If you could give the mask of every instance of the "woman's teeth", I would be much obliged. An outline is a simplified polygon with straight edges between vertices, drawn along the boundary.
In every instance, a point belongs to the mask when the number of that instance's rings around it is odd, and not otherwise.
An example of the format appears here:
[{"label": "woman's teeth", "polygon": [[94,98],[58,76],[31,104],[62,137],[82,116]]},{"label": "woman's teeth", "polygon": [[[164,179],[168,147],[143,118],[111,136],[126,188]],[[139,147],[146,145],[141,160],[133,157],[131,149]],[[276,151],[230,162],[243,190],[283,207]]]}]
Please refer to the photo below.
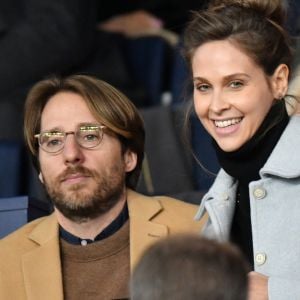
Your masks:
[{"label": "woman's teeth", "polygon": [[237,124],[237,123],[241,122],[242,118],[236,118],[228,120],[220,121],[215,120],[214,122],[216,127],[222,128]]}]

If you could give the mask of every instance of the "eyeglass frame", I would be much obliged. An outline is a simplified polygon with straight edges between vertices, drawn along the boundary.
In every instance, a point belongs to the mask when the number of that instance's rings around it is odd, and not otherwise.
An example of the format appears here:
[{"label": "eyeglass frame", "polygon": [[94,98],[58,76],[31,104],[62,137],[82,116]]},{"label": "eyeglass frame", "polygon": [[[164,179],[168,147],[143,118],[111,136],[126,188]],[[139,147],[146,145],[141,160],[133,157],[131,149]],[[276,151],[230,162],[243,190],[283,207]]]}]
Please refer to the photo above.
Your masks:
[{"label": "eyeglass frame", "polygon": [[[85,149],[92,149],[96,147],[102,142],[103,138],[103,133],[104,135],[103,129],[107,127],[107,126],[99,124],[92,124],[86,123],[88,124],[80,124],[75,131],[68,131],[50,130],[46,130],[34,135],[35,138],[37,138],[38,142],[40,148],[47,153],[53,154],[57,154],[64,149],[65,145],[65,142],[68,135],[73,134],[75,138],[76,143],[81,147]],[[99,143],[91,147],[86,147],[82,145],[78,142],[76,133],[79,132],[81,127],[94,127],[98,129],[100,133],[101,137],[99,140]],[[42,145],[41,142],[40,138],[43,134],[47,134],[45,133],[58,133],[63,134],[63,143],[62,148],[58,150],[53,152],[45,150]]]}]

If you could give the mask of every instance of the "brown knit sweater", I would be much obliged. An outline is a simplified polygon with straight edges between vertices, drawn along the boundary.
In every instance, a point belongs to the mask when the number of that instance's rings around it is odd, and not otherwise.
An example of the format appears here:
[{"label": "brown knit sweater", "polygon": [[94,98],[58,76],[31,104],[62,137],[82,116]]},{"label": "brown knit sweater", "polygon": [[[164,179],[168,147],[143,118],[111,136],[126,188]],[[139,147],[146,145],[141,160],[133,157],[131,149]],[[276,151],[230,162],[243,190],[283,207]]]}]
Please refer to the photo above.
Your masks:
[{"label": "brown knit sweater", "polygon": [[109,237],[100,241],[85,246],[77,245],[72,245],[62,240],[60,241],[61,247],[62,272],[63,276],[64,299],[69,300],[77,300],[116,299],[129,298],[128,284],[130,275],[129,237],[129,222],[127,221],[116,233]]}]

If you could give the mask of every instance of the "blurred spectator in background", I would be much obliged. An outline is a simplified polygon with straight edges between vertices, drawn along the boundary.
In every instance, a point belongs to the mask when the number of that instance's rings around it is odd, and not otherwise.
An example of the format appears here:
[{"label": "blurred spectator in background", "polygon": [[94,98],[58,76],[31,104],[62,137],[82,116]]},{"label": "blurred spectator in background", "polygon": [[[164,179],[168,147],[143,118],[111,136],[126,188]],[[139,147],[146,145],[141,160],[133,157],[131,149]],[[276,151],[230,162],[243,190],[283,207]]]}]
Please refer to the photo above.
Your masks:
[{"label": "blurred spectator in background", "polygon": [[[197,2],[193,0],[182,2],[177,0],[169,1],[110,1],[105,3],[95,0],[82,1],[54,0],[50,1],[24,0],[0,2],[0,92],[0,156],[2,160],[0,176],[0,190],[4,196],[12,196],[28,194],[41,197],[39,181],[33,179],[34,175],[27,165],[27,157],[24,157],[22,126],[23,104],[28,90],[38,81],[53,74],[65,76],[74,73],[81,73],[93,75],[112,84],[124,92],[138,107],[160,106],[163,92],[171,89],[173,94],[181,95],[181,89],[185,76],[182,61],[174,45],[188,18],[189,10],[205,6],[206,0]],[[167,145],[165,138],[164,145],[173,149],[171,145]],[[168,184],[160,184],[169,190]],[[122,26],[116,26],[121,19]]]},{"label": "blurred spectator in background", "polygon": [[[145,105],[147,96],[145,91],[138,84],[130,72],[130,68],[127,61],[128,57],[124,54],[125,38],[124,34],[136,36],[133,34],[127,34],[135,31],[138,22],[139,35],[145,32],[144,28],[161,28],[166,26],[175,31],[180,31],[185,22],[190,8],[196,8],[196,1],[185,1],[183,6],[180,1],[151,1],[151,5],[143,1],[118,1],[102,2],[95,0],[82,1],[76,0],[46,1],[30,0],[13,0],[0,2],[0,90],[1,94],[0,103],[0,138],[22,138],[22,117],[23,103],[28,89],[37,81],[49,75],[54,74],[64,75],[76,72],[85,72],[105,80],[115,85],[126,93],[139,106]],[[130,12],[134,13],[120,17],[115,17],[119,14],[126,14]]]},{"label": "blurred spectator in background", "polygon": [[98,19],[100,22],[99,27],[102,29],[114,32],[124,33],[129,36],[137,36],[141,34],[147,33],[148,30],[156,30],[164,28],[173,32],[180,34],[189,18],[190,12],[192,10],[198,10],[207,4],[208,0],[203,0],[199,1],[193,0],[188,0],[184,1],[178,0],[154,0],[150,1],[136,0],[125,1],[113,0],[105,3],[98,1]]},{"label": "blurred spectator in background", "polygon": [[300,22],[299,18],[300,14],[300,2],[297,0],[283,0],[286,4],[288,9],[287,18],[287,29],[291,35],[295,37],[299,37],[300,31]]},{"label": "blurred spectator in background", "polygon": [[185,299],[190,300],[247,300],[247,273],[249,269],[239,250],[230,244],[223,244],[194,235],[177,235],[160,241],[153,245],[146,251],[137,265],[133,272],[131,284],[131,300],[163,300],[168,299],[177,300],[181,300]]},{"label": "blurred spectator in background", "polygon": [[24,100],[29,87],[35,82],[47,75],[53,73],[68,73],[73,67],[86,59],[91,51],[94,38],[94,28],[96,20],[94,0],[83,1],[77,0],[70,1],[66,0],[46,0],[42,1],[36,0],[12,0],[0,2],[0,90],[1,94],[0,101],[0,138],[20,138],[22,134],[22,113]]}]

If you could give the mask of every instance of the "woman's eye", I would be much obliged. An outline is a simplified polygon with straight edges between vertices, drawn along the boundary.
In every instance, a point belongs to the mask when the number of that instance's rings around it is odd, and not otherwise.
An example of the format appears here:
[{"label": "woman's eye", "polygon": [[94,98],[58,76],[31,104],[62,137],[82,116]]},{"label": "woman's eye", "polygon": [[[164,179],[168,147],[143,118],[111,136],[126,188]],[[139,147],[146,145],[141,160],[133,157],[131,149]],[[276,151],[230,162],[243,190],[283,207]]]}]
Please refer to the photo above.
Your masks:
[{"label": "woman's eye", "polygon": [[209,88],[210,86],[207,84],[198,84],[194,87],[196,87],[196,89],[202,92],[206,92]]},{"label": "woman's eye", "polygon": [[232,88],[236,89],[242,87],[243,85],[244,84],[240,81],[233,81],[231,82],[230,82],[229,86]]}]

